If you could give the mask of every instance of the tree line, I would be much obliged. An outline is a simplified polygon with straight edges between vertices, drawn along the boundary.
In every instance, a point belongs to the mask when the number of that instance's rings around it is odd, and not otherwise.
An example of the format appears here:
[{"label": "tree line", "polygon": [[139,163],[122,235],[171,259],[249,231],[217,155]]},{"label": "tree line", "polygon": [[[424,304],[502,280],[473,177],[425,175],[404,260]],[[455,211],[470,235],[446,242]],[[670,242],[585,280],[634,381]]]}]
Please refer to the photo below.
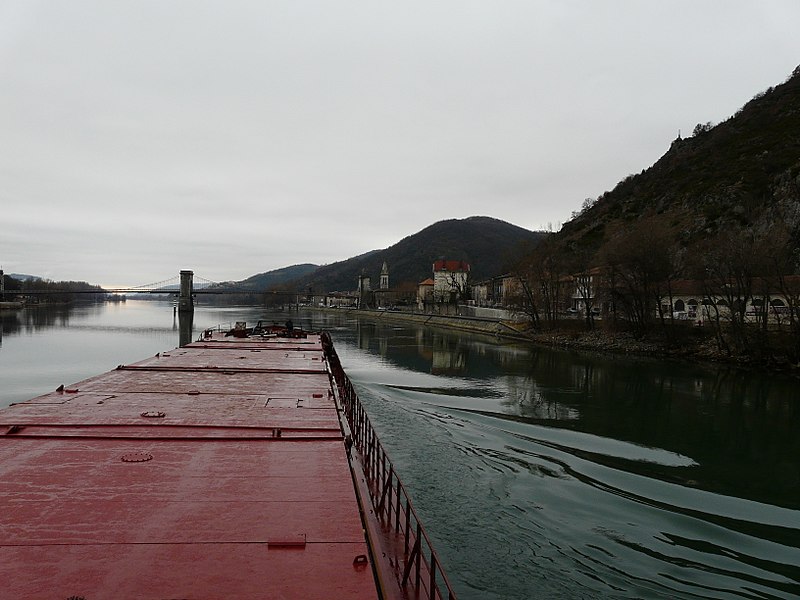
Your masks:
[{"label": "tree line", "polygon": [[565,242],[552,234],[517,261],[512,272],[519,285],[511,303],[528,315],[535,330],[557,329],[562,327],[569,308],[576,299],[582,307],[582,317],[587,329],[595,328],[597,315],[602,313],[604,329],[629,331],[639,338],[658,336],[670,341],[676,336],[675,296],[689,284],[701,303],[698,307],[705,317],[703,325],[710,330],[720,351],[730,356],[753,355],[760,358],[774,350],[772,345],[779,344],[795,362],[800,358],[800,266],[800,240],[785,219],[774,219],[767,225],[730,225],[723,232],[693,244],[682,243],[664,221],[654,217],[640,219],[595,248],[573,241]]},{"label": "tree line", "polygon": [[101,302],[107,300],[108,294],[99,286],[82,281],[55,281],[44,279],[34,278],[19,280],[3,274],[5,294],[7,300],[17,297],[23,297],[28,303],[37,304],[67,303],[75,301],[94,302]]}]

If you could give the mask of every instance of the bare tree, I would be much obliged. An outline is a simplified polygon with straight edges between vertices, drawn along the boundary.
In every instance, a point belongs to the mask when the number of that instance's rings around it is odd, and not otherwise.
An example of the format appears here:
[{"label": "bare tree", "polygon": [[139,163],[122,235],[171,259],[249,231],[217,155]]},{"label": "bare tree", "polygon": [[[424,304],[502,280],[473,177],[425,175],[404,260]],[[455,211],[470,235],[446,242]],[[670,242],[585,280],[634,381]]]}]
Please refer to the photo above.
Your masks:
[{"label": "bare tree", "polygon": [[657,316],[665,332],[668,319],[672,321],[672,285],[680,269],[676,252],[668,230],[658,222],[650,220],[640,222],[629,230],[610,241],[604,250],[603,259],[609,270],[609,288],[615,304],[621,308],[636,333],[641,336],[649,333]]},{"label": "bare tree", "polygon": [[518,292],[510,299],[513,306],[530,318],[534,328],[541,328],[542,320],[552,326],[558,319],[559,311],[562,307],[564,287],[564,271],[562,254],[552,237],[545,237],[535,249],[521,253],[521,257],[513,267],[512,274],[519,285]]},{"label": "bare tree", "polygon": [[[768,243],[765,253],[769,260],[768,282],[780,294],[782,302],[786,303],[779,311],[777,307],[772,307],[772,312],[777,323],[785,322],[788,326],[791,335],[792,343],[791,354],[794,361],[800,360],[800,274],[800,241],[787,225],[785,219],[775,219],[767,235]],[[769,311],[770,306],[766,306],[765,310]]]},{"label": "bare tree", "polygon": [[[708,304],[714,311],[712,322],[717,329],[717,338],[722,350],[729,354],[743,354],[751,352],[752,338],[748,335],[747,314],[747,306],[752,303],[757,277],[766,269],[763,258],[758,251],[761,240],[756,236],[752,229],[742,228],[725,232],[707,245],[703,253],[703,281]],[[762,352],[766,349],[762,346],[758,349]]]},{"label": "bare tree", "polygon": [[451,310],[456,313],[459,303],[471,298],[471,288],[472,280],[469,271],[462,271],[448,271],[446,275],[446,289],[435,291],[435,299],[438,303],[441,311],[442,306],[448,314]]},{"label": "bare tree", "polygon": [[594,249],[585,245],[574,242],[567,244],[567,253],[564,258],[564,271],[571,275],[574,292],[584,307],[584,318],[587,330],[594,329],[594,318],[593,309],[597,299],[596,294],[600,284],[599,270],[594,267],[597,261]]}]

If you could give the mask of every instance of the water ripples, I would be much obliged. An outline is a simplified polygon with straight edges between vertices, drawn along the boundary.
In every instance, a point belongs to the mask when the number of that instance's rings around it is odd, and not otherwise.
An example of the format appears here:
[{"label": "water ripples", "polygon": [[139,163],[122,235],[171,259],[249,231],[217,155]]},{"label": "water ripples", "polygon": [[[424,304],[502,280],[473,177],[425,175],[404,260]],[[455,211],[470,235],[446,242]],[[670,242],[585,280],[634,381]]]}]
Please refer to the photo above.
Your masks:
[{"label": "water ripples", "polygon": [[[361,394],[400,472],[406,474],[415,501],[424,512],[426,525],[441,542],[437,546],[464,587],[461,598],[788,598],[800,596],[800,512],[705,490],[695,478],[698,464],[693,458],[672,451],[540,424],[496,411],[501,391],[458,379],[430,387],[406,385],[390,377],[388,383],[367,382],[356,374]],[[422,461],[426,469],[412,468]]]}]

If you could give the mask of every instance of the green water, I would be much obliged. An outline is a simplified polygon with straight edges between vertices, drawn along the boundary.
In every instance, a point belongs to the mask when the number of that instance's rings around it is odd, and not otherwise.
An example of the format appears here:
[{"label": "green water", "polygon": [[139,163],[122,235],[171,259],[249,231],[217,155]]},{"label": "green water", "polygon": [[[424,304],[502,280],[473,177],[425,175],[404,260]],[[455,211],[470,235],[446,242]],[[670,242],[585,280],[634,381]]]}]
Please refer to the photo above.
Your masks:
[{"label": "green water", "polygon": [[[461,599],[598,598],[795,598],[800,594],[800,382],[793,379],[680,363],[573,353],[513,344],[458,333],[361,320],[346,311],[334,314],[303,312],[291,316],[296,325],[331,331],[338,353],[408,489]],[[29,316],[4,314],[0,349],[0,405],[29,397],[178,345],[178,324],[168,303],[132,302]],[[256,308],[197,308],[194,320],[196,330],[221,322],[287,319],[287,314],[266,315]]]}]

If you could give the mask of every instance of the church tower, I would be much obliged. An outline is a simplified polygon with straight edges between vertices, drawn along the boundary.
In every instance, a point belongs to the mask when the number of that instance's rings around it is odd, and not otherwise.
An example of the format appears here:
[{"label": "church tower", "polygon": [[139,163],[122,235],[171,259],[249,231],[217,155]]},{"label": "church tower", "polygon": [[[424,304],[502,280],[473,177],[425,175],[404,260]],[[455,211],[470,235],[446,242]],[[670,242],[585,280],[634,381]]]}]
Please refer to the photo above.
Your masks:
[{"label": "church tower", "polygon": [[382,267],[380,275],[380,290],[389,290],[389,275],[387,263],[384,260]]}]

